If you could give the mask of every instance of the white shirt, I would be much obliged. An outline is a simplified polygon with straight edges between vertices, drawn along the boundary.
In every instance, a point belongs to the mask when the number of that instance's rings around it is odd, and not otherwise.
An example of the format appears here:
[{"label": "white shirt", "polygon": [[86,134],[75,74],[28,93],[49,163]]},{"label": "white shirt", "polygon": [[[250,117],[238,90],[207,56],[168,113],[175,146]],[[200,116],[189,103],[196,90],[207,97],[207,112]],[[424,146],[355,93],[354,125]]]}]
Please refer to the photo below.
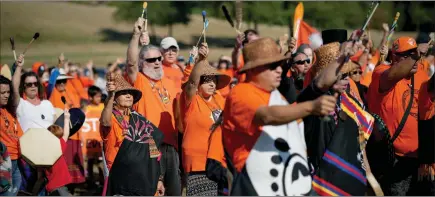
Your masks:
[{"label": "white shirt", "polygon": [[36,106],[24,99],[20,98],[20,101],[17,110],[17,114],[18,120],[24,133],[30,128],[47,128],[54,123],[54,119],[55,111],[53,106],[50,101],[46,100],[42,100],[40,104]]}]

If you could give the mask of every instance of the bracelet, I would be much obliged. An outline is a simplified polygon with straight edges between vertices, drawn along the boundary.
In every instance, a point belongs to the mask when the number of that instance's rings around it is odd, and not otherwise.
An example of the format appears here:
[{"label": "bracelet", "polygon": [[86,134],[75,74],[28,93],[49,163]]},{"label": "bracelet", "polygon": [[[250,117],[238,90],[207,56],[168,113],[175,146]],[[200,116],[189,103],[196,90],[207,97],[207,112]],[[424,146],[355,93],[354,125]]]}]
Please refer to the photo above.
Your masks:
[{"label": "bracelet", "polygon": [[160,175],[158,181],[162,181],[162,183],[164,179],[164,175]]}]

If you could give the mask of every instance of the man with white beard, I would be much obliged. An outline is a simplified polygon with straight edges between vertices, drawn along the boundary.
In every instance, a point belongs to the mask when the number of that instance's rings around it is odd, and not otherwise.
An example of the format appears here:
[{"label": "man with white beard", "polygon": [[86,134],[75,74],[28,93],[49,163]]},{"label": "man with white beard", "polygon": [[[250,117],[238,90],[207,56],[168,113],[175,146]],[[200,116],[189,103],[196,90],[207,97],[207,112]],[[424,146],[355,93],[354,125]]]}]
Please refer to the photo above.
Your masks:
[{"label": "man with white beard", "polygon": [[178,145],[178,133],[175,128],[175,124],[173,110],[173,102],[177,92],[174,82],[164,76],[162,64],[163,57],[159,48],[151,45],[144,45],[139,53],[138,45],[141,34],[141,30],[144,29],[144,19],[139,17],[134,26],[133,35],[130,42],[127,53],[127,80],[136,88],[142,92],[142,99],[133,106],[133,109],[145,117],[158,127],[164,134],[163,144],[160,150],[162,157],[160,161],[161,165],[162,175],[160,178],[164,183],[165,187],[165,195],[172,196],[181,196],[181,183],[179,165],[179,159],[177,151]]}]

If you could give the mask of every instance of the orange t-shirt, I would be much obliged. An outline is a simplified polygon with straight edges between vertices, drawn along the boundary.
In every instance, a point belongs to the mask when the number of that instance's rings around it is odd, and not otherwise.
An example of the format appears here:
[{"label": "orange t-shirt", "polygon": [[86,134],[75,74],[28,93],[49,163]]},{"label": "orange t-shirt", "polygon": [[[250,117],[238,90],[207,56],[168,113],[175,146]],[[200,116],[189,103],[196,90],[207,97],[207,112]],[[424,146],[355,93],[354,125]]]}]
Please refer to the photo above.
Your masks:
[{"label": "orange t-shirt", "polygon": [[217,127],[215,131],[212,132],[209,139],[209,144],[207,156],[207,159],[212,159],[216,161],[220,162],[223,167],[227,168],[227,162],[226,164],[225,154],[222,141],[222,130],[220,126],[218,127]]},{"label": "orange t-shirt", "polygon": [[[111,127],[105,127],[101,125],[100,128],[100,134],[103,141],[105,158],[107,165],[109,171],[113,163],[121,145],[124,139],[124,135],[123,130],[120,124],[116,119],[114,115],[112,113],[111,122]],[[124,116],[124,117],[128,122],[129,120],[129,116]]]},{"label": "orange t-shirt", "polygon": [[[239,61],[238,59],[239,64],[237,65],[232,65],[235,66],[237,69],[237,71],[241,69],[242,67],[243,69],[244,64],[245,64],[242,52],[239,56]],[[236,73],[235,75],[238,80],[238,83],[241,83],[245,81],[246,79],[246,73],[240,74]]]},{"label": "orange t-shirt", "polygon": [[[183,156],[183,166],[186,172],[199,171],[205,171],[205,167],[207,158],[208,145],[208,141],[210,136],[210,128],[214,122],[214,119],[212,111],[217,110],[223,110],[225,99],[219,94],[215,94],[211,101],[207,102],[197,94],[192,98],[192,100],[189,106],[186,106],[183,124],[185,129],[183,136],[182,150]],[[187,99],[185,94],[183,91],[182,95],[182,99]]]},{"label": "orange t-shirt", "polygon": [[[392,89],[385,93],[379,93],[379,85],[382,81],[381,74],[391,66],[382,64],[375,68],[373,73],[372,82],[369,88],[368,96],[369,110],[374,113],[378,114],[384,121],[387,126],[391,136],[394,134],[405,112],[409,102],[411,89],[409,88],[410,80],[404,79],[398,82]],[[429,80],[427,75],[420,67],[414,77],[414,99],[410,114],[398,138],[394,141],[394,145],[397,155],[402,156],[417,157],[418,141],[418,135],[417,131],[418,125],[417,117],[418,109],[418,95],[422,82]]]},{"label": "orange t-shirt", "polygon": [[[146,118],[155,125],[163,132],[164,136],[163,143],[165,143],[174,146],[177,150],[178,146],[178,133],[175,128],[174,112],[173,107],[174,98],[176,97],[177,93],[176,86],[175,88],[173,82],[166,78],[164,78],[160,81],[155,81],[150,79],[143,74],[138,72],[136,80],[132,85],[138,89],[142,92],[142,97],[133,107],[133,109]],[[169,102],[166,104],[164,104],[159,95],[159,89],[161,94],[169,94]],[[156,84],[153,89],[151,85],[151,81]],[[131,83],[131,81],[128,77],[125,79]]]},{"label": "orange t-shirt", "polygon": [[17,119],[10,114],[6,109],[2,108],[0,108],[0,117],[1,115],[0,124],[0,141],[5,144],[6,147],[10,156],[11,160],[15,160],[19,158],[20,156],[20,150],[19,139],[23,134],[23,132],[19,123]]},{"label": "orange t-shirt", "polygon": [[230,93],[227,98],[225,105],[223,117],[224,118],[222,131],[223,133],[224,145],[230,156],[234,165],[238,172],[240,172],[244,166],[247,158],[251,150],[252,149],[261,133],[261,126],[257,125],[253,123],[254,117],[256,112],[259,107],[268,105],[271,93],[258,88],[250,83],[242,83],[235,86]]},{"label": "orange t-shirt", "polygon": [[101,154],[101,143],[102,141],[100,133],[99,121],[102,112],[104,108],[104,104],[100,103],[102,104],[96,105],[89,105],[87,108],[85,113],[86,117],[85,121],[83,125],[79,131],[79,136],[83,139],[82,153],[89,158],[98,158]]},{"label": "orange t-shirt", "polygon": [[435,114],[435,102],[432,101],[429,93],[427,90],[428,82],[430,81],[425,81],[421,86],[418,97],[419,119],[422,120],[427,120],[432,118]]},{"label": "orange t-shirt", "polygon": [[78,96],[78,95],[71,93],[70,89],[67,88],[66,91],[62,92],[60,92],[55,88],[53,88],[53,90],[50,96],[49,100],[52,104],[54,108],[58,108],[62,109],[66,108],[61,99],[62,96],[64,96],[66,100],[66,103],[70,105],[70,107],[75,108],[80,108],[80,99]]},{"label": "orange t-shirt", "polygon": [[175,87],[177,91],[176,93],[181,93],[182,89],[181,88],[182,81],[184,74],[183,76],[183,72],[180,67],[176,68],[172,67],[173,66],[163,65],[164,77],[168,79],[174,83],[174,87]]},{"label": "orange t-shirt", "polygon": [[74,94],[78,95],[79,99],[81,98],[87,100],[88,100],[88,95],[86,90],[82,84],[81,80],[76,76],[77,77],[72,78],[67,81],[67,89],[70,93],[70,91],[74,91],[75,92]]},{"label": "orange t-shirt", "polygon": [[94,84],[94,80],[92,78],[88,77],[83,77],[83,76],[79,78],[81,83],[83,86],[83,87],[87,88],[93,85]]}]

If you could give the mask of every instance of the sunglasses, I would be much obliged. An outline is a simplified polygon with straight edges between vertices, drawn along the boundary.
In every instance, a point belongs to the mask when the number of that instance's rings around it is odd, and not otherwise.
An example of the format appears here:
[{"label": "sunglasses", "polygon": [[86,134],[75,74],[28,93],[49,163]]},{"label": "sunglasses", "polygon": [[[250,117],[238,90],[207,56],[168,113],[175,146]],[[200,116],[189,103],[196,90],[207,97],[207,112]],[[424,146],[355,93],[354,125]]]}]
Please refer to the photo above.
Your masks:
[{"label": "sunglasses", "polygon": [[306,59],[304,60],[299,60],[294,62],[294,64],[301,65],[306,63],[309,64],[310,63],[310,59]]},{"label": "sunglasses", "polygon": [[148,58],[144,60],[149,63],[155,63],[158,59],[159,63],[162,59],[161,55],[160,57],[152,58]]},{"label": "sunglasses", "polygon": [[65,79],[61,79],[63,80],[58,80],[57,79],[56,84],[66,84],[67,80]]},{"label": "sunglasses", "polygon": [[38,82],[33,82],[29,83],[25,83],[24,85],[26,85],[24,86],[28,88],[33,87],[37,87],[38,86]]},{"label": "sunglasses", "polygon": [[341,79],[339,80],[343,80],[348,77],[349,77],[349,73],[345,73],[341,75]]},{"label": "sunglasses", "polygon": [[406,58],[413,55],[417,53],[417,50],[415,49],[411,50],[405,51],[404,52],[396,53],[396,55],[401,57]]},{"label": "sunglasses", "polygon": [[351,72],[351,75],[358,75],[356,74],[362,75],[363,72],[361,71],[355,71]]}]

